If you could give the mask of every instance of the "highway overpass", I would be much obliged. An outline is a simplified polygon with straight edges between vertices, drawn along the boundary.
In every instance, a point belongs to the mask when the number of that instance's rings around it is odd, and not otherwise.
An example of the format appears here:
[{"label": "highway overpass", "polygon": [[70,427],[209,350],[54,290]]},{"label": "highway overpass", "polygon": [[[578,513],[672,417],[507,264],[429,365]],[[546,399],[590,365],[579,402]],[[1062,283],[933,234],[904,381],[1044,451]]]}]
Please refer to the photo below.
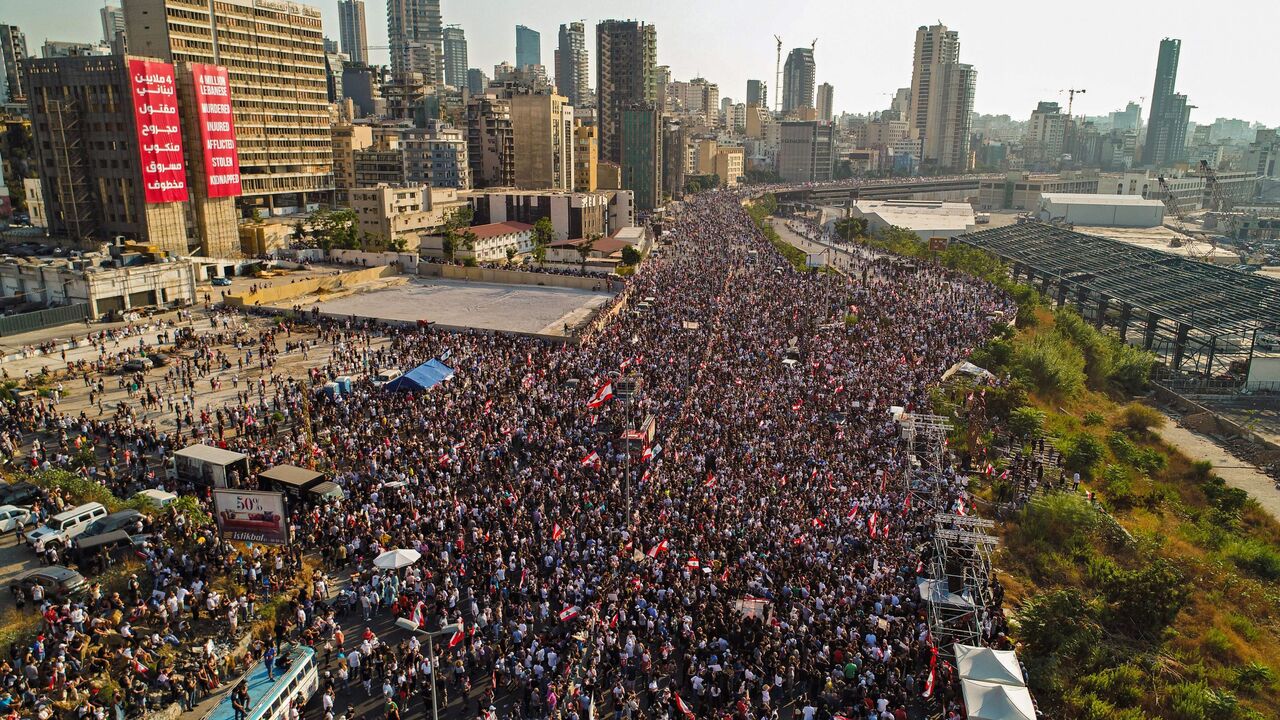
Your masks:
[{"label": "highway overpass", "polygon": [[986,179],[1002,179],[1003,175],[969,175],[935,178],[920,177],[885,180],[852,181],[846,184],[793,189],[776,193],[779,202],[794,202],[824,206],[842,206],[850,200],[865,199],[906,199],[964,201],[977,196],[979,181]]}]

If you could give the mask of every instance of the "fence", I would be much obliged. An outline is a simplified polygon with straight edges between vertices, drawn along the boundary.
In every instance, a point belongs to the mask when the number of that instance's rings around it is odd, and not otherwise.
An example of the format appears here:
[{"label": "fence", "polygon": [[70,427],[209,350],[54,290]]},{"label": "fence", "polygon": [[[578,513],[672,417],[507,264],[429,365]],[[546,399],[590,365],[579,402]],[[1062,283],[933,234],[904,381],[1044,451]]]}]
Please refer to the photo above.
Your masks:
[{"label": "fence", "polygon": [[70,305],[56,307],[25,313],[0,317],[0,336],[7,336],[85,320],[89,316],[90,308],[89,303],[79,303]]}]

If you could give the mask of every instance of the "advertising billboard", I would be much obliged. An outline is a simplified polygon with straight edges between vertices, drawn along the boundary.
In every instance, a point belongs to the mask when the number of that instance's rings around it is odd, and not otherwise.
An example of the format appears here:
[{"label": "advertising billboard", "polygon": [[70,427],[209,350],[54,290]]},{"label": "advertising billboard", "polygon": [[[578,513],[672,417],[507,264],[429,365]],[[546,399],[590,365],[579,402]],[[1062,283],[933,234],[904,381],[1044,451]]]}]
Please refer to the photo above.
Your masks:
[{"label": "advertising billboard", "polygon": [[207,182],[207,196],[212,197],[238,197],[242,192],[228,74],[226,67],[207,64],[193,63],[191,67],[194,86],[194,95]]},{"label": "advertising billboard", "polygon": [[185,202],[188,198],[174,69],[171,64],[155,61],[131,59],[129,63],[130,83],[139,151],[139,158],[146,203]]},{"label": "advertising billboard", "polygon": [[225,540],[281,545],[288,544],[288,528],[286,520],[283,493],[229,489],[215,489],[213,493],[216,521],[220,532]]}]

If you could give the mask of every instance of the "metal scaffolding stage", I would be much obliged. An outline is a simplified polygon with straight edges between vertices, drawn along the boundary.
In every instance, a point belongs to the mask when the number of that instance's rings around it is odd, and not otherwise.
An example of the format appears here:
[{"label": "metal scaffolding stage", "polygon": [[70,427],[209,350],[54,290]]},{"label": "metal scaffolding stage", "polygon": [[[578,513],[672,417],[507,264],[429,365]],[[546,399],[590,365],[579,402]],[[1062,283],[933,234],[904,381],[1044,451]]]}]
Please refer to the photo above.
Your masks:
[{"label": "metal scaffolding stage", "polygon": [[995,527],[991,521],[973,517],[936,513],[933,520],[932,554],[927,569],[927,577],[917,580],[921,596],[926,602],[927,620],[934,643],[940,648],[950,648],[953,643],[980,646],[982,621],[993,603],[991,590],[992,556],[998,540],[987,532]]},{"label": "metal scaffolding stage", "polygon": [[909,460],[909,470],[904,473],[905,491],[932,509],[937,510],[941,495],[939,491],[945,466],[944,457],[947,435],[952,428],[949,419],[943,416],[902,412],[896,417],[900,428],[900,443]]},{"label": "metal scaffolding stage", "polygon": [[960,235],[955,241],[992,253],[1011,267],[1013,279],[1033,286],[1060,306],[1074,304],[1084,318],[1099,328],[1113,327],[1122,339],[1156,353],[1172,376],[1210,380],[1230,372],[1232,364],[1251,359],[1258,333],[1280,328],[1280,281],[1039,222],[1023,223]]}]

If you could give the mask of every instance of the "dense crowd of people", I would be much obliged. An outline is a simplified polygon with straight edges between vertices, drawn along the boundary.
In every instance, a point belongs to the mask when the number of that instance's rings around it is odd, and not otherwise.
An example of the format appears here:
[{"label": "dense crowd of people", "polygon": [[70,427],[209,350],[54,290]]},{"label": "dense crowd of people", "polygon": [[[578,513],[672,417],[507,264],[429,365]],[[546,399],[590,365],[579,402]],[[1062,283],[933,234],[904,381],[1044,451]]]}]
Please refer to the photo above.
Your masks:
[{"label": "dense crowd of people", "polygon": [[[0,431],[12,446],[38,428],[56,439],[28,450],[33,467],[70,466],[68,448],[82,437],[111,453],[98,477],[118,494],[148,485],[188,491],[155,460],[200,440],[247,453],[255,469],[286,463],[324,468],[347,498],[303,503],[290,514],[294,543],[270,558],[219,544],[206,529],[173,528],[147,550],[151,589],[122,601],[122,615],[153,618],[170,631],[205,614],[231,630],[253,617],[254,593],[210,603],[212,577],[231,572],[264,592],[286,586],[303,552],[316,553],[341,584],[296,592],[264,653],[277,653],[286,641],[307,641],[323,654],[322,711],[329,720],[363,697],[385,697],[389,716],[428,708],[432,676],[453,717],[589,717],[780,717],[899,720],[915,709],[927,684],[931,643],[915,579],[929,518],[909,496],[891,408],[919,409],[942,372],[985,338],[992,315],[1009,304],[995,289],[930,266],[906,269],[858,256],[847,277],[793,271],[760,236],[733,192],[694,196],[674,223],[672,251],[645,263],[579,343],[558,344],[521,337],[300,317],[263,330],[228,312],[179,344],[185,355],[109,415],[69,417],[47,400],[0,417]],[[411,366],[439,357],[457,371],[453,379],[426,392],[383,392],[362,381],[353,392],[321,397],[314,390],[334,376]],[[360,625],[388,614],[415,619],[427,630],[461,622],[465,630],[438,643],[436,668],[417,639],[393,645]],[[378,570],[371,560],[393,547],[418,550],[422,559],[405,570]],[[290,377],[274,365],[281,352],[328,357],[302,377]],[[50,604],[55,630],[75,639],[74,605]],[[211,407],[200,395],[220,382],[235,382],[235,401]],[[136,674],[152,685],[161,679],[148,660],[147,638],[126,646],[147,669]],[[932,693],[948,717],[961,717],[955,692],[941,683]],[[27,675],[33,688],[60,671],[45,658]],[[622,379],[639,381],[633,397],[604,399],[627,385]],[[112,602],[80,606],[97,623]],[[956,481],[953,496],[932,501],[951,508],[965,491]],[[984,628],[992,641],[1002,628],[998,622]]]}]

